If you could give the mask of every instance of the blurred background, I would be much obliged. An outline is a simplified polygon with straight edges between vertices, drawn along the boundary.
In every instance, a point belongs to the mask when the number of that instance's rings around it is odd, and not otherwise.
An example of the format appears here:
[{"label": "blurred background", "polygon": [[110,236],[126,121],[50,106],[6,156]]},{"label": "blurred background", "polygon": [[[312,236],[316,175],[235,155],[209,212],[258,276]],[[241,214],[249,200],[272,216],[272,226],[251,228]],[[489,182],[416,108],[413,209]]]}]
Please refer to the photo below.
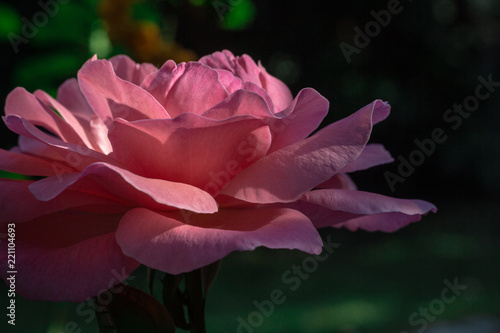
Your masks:
[{"label": "blurred background", "polygon": [[[388,100],[392,107],[391,117],[375,127],[371,142],[383,143],[396,159],[394,163],[352,174],[360,189],[402,198],[419,198],[433,202],[440,211],[393,234],[352,232],[341,229],[324,229],[321,236],[341,245],[292,291],[282,276],[294,265],[301,265],[308,256],[298,252],[261,249],[247,253],[233,253],[224,260],[218,277],[208,296],[207,325],[209,332],[424,332],[499,332],[500,259],[498,211],[500,191],[500,84],[492,84],[489,97],[479,102],[470,113],[454,113],[453,121],[444,115],[474,94],[481,78],[500,83],[500,2],[494,0],[364,1],[164,0],[20,0],[0,2],[0,103],[14,87],[22,86],[31,91],[42,89],[55,96],[59,84],[76,74],[81,65],[95,53],[101,59],[124,53],[141,62],[145,61],[160,66],[165,60],[190,61],[218,50],[229,49],[236,55],[245,53],[261,61],[268,71],[288,84],[294,95],[303,87],[313,87],[331,101],[330,113],[323,126],[348,115],[376,99]],[[97,323],[77,313],[78,304],[64,303],[29,302],[18,296],[16,326],[7,326],[5,318],[0,322],[0,332],[98,332]],[[392,190],[386,178],[388,172],[398,175],[399,160],[415,156],[416,140],[430,139],[434,128],[442,128],[447,139],[435,147],[403,182],[395,182]],[[269,299],[273,289],[283,290],[286,300],[275,307],[268,318],[255,304]],[[16,144],[16,137],[1,123],[0,128],[0,147],[8,150]],[[449,303],[442,298],[448,283],[464,286]],[[134,284],[144,287],[144,272],[139,270]],[[7,288],[1,283],[0,291],[3,301]],[[64,327],[72,320],[77,326]]]}]

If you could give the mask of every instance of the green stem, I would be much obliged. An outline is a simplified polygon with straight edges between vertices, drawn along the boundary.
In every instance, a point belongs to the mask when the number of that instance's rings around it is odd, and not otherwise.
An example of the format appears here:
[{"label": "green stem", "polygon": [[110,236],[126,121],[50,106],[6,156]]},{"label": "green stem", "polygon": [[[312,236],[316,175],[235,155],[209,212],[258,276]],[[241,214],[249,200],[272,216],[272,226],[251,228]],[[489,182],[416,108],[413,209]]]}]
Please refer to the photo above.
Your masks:
[{"label": "green stem", "polygon": [[185,274],[186,290],[187,302],[189,319],[191,324],[191,333],[206,333],[205,322],[205,318],[204,311],[205,305],[204,284],[203,277],[201,269],[198,269],[191,272]]}]

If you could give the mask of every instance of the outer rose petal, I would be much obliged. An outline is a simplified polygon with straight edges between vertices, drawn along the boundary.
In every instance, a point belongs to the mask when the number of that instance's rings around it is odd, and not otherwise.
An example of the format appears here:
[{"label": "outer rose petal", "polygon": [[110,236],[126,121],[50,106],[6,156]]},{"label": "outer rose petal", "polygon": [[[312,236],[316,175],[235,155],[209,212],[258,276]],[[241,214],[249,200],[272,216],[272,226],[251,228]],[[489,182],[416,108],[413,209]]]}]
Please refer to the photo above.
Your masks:
[{"label": "outer rose petal", "polygon": [[350,116],[328,126],[309,138],[274,152],[257,161],[234,178],[221,193],[243,200],[256,203],[292,202],[297,200],[306,192],[329,179],[346,165],[358,157],[364,148],[369,138],[372,127],[372,118],[378,117],[379,107],[384,106],[383,102],[377,100]]},{"label": "outer rose petal", "polygon": [[328,112],[329,104],[328,100],[313,89],[306,88],[301,90],[293,101],[282,113],[278,114],[281,118],[271,120],[270,127],[274,135],[273,143],[271,147],[270,152],[277,150],[304,139],[317,129]]},{"label": "outer rose petal", "polygon": [[107,134],[107,129],[101,119],[95,114],[91,114],[89,117],[85,116],[81,116],[74,112],[69,110],[63,105],[46,93],[40,90],[38,90],[33,94],[48,106],[56,110],[71,126],[78,134],[82,138],[84,145],[97,151],[107,154],[111,151],[111,146],[106,136]]},{"label": "outer rose petal", "polygon": [[322,245],[322,241],[316,230],[305,216],[299,212],[291,209],[269,208],[247,210],[235,209],[226,209],[212,215],[185,215],[184,221],[191,224],[184,224],[181,214],[162,214],[142,208],[136,208],[125,215],[121,221],[116,233],[117,240],[122,249],[123,253],[136,259],[147,266],[173,274],[177,274],[190,271],[209,264],[222,258],[233,251],[241,251],[252,250],[258,247],[298,249],[310,253],[320,254]]},{"label": "outer rose petal", "polygon": [[[56,154],[59,155],[62,160],[64,160],[75,169],[82,170],[90,164],[99,161],[104,161],[112,163],[116,163],[117,161],[103,154],[90,149],[84,146],[63,141],[51,135],[46,134],[24,119],[16,115],[11,115],[4,117],[4,121],[9,129],[18,134],[29,138],[34,139],[47,145],[46,149],[47,149],[50,155]],[[45,157],[40,155],[38,156]]]},{"label": "outer rose petal", "polygon": [[421,220],[421,215],[418,214],[414,215],[410,215],[394,212],[387,213],[383,213],[363,216],[351,219],[344,223],[334,226],[339,227],[343,226],[352,231],[356,231],[357,229],[361,229],[372,232],[375,231],[394,232],[406,226],[411,223],[416,222]]},{"label": "outer rose petal", "polygon": [[[18,146],[12,148],[10,151],[26,155],[30,155],[35,156],[47,161],[51,161],[50,163],[53,167],[56,164],[67,164],[64,157],[60,153],[60,152],[49,145],[35,138],[23,136],[18,137]],[[76,169],[68,167],[72,171],[76,171]],[[53,174],[57,174],[56,168]]]},{"label": "outer rose petal", "polygon": [[52,110],[51,110],[46,106],[36,97],[28,92],[23,88],[16,88],[7,96],[5,108],[5,115],[10,116],[15,115],[27,120],[34,125],[43,127],[45,128],[65,141],[79,144],[82,140],[72,127]]},{"label": "outer rose petal", "polygon": [[33,181],[2,179],[0,182],[0,213],[0,222],[23,222],[31,220],[40,216],[66,209],[90,205],[115,206],[126,207],[116,200],[110,199],[100,196],[95,196],[87,193],[83,193],[75,191],[66,191],[56,198],[47,202],[38,200],[35,197],[29,190],[29,185],[33,184]]},{"label": "outer rose petal", "polygon": [[217,204],[211,195],[191,185],[156,179],[145,178],[115,166],[103,163],[95,163],[87,168],[81,173],[68,173],[43,179],[30,185],[30,189],[37,199],[44,201],[52,200],[68,190],[74,189],[99,196],[117,198],[130,205],[149,207],[153,209],[165,210],[174,207],[185,209],[200,213],[212,213],[217,211]]},{"label": "outer rose petal", "polygon": [[316,189],[345,189],[356,190],[357,188],[356,184],[354,182],[349,175],[348,175],[344,173],[337,173],[332,177],[328,180],[321,184],[316,186]]},{"label": "outer rose petal", "polygon": [[[17,224],[16,229],[16,293],[31,300],[66,301],[78,302],[86,300],[126,279],[134,269],[138,267],[139,263],[123,254],[116,242],[114,232],[86,239],[74,244],[60,247],[43,247],[35,246],[25,241],[21,225]],[[9,277],[7,263],[7,242],[1,242],[0,275],[7,283],[6,277]],[[58,233],[58,229],[50,229],[45,231],[45,236],[37,235],[41,237],[53,237]],[[7,232],[7,224],[2,224],[2,232]],[[43,227],[38,230],[43,232]]]},{"label": "outer rose petal", "polygon": [[[420,215],[428,213],[430,211],[436,212],[436,207],[430,203],[420,200],[409,200],[392,198],[373,193],[352,190],[334,189],[328,189],[326,190],[316,190],[306,193],[300,201],[318,206],[317,208],[325,208],[330,210],[330,216],[326,215],[323,220],[317,218],[321,216],[316,212],[316,218],[312,218],[314,225],[318,227],[332,226],[341,222],[345,222],[355,217],[355,219],[344,224],[347,228],[355,230],[359,227],[370,231],[379,230],[389,232],[395,231],[409,223],[420,219]],[[312,212],[316,210],[313,206],[309,206]],[[359,217],[362,215],[369,215],[373,217],[369,217]],[[309,216],[303,209],[299,209],[302,211]]]},{"label": "outer rose petal", "polygon": [[12,172],[27,175],[46,176],[50,176],[55,174],[54,168],[52,167],[51,163],[46,160],[37,157],[24,154],[12,151],[0,149],[0,170]]},{"label": "outer rose petal", "polygon": [[380,144],[368,144],[360,155],[354,161],[350,163],[340,170],[340,172],[345,173],[353,172],[368,169],[372,167],[384,164],[393,162],[394,160],[388,151]]}]

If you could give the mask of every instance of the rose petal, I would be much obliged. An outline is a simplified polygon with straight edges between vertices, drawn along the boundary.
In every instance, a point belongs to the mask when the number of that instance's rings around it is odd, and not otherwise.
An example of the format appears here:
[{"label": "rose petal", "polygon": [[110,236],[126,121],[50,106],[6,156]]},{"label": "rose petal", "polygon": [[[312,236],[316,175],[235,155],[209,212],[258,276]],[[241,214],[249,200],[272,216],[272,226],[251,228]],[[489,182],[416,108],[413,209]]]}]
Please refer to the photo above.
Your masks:
[{"label": "rose petal", "polygon": [[114,156],[131,171],[146,177],[164,179],[196,186],[214,195],[234,176],[253,162],[266,154],[271,141],[271,136],[268,128],[260,120],[249,117],[237,117],[221,121],[213,120],[193,114],[185,113],[173,119],[148,120],[130,123],[120,120],[114,122],[109,135],[114,151]]},{"label": "rose petal", "polygon": [[394,232],[410,224],[421,220],[421,215],[417,214],[413,215],[408,215],[401,213],[393,212],[362,216],[351,219],[342,224],[336,225],[336,227],[341,227],[343,226],[352,231],[356,231],[357,229],[361,229],[372,232],[377,231],[390,232]]},{"label": "rose petal", "polygon": [[54,112],[46,106],[36,97],[28,92],[23,88],[16,88],[7,96],[5,108],[5,116],[13,115],[21,117],[25,119],[34,125],[43,127],[59,137],[63,140],[79,144],[82,140],[72,127]]},{"label": "rose petal", "polygon": [[293,99],[293,97],[288,87],[283,82],[271,75],[269,75],[261,64],[257,65],[249,55],[243,55],[240,57],[236,57],[228,50],[223,51],[214,53],[203,57],[198,61],[214,68],[223,69],[231,71],[245,82],[251,82],[266,90],[273,102],[275,108],[272,112],[279,112],[289,106]]},{"label": "rose petal", "polygon": [[[374,217],[370,219],[353,220],[344,224],[345,226],[355,230],[358,227],[371,231],[378,230],[389,232],[394,231],[409,223],[420,219],[420,215],[426,214],[430,211],[436,212],[436,207],[430,203],[420,200],[397,199],[373,193],[352,190],[336,189],[328,189],[324,190],[316,190],[306,193],[300,200],[333,211],[331,218],[326,216],[324,220],[313,219],[313,223],[318,227],[331,226],[347,220],[348,219],[357,218],[361,215],[370,215],[384,213],[398,213],[394,214],[384,215],[385,218],[381,217]],[[339,215],[334,216],[338,211],[352,214],[340,214],[344,220],[339,219]]]},{"label": "rose petal", "polygon": [[[34,138],[23,136],[19,136],[18,141],[19,146],[13,148],[14,150],[19,149],[18,152],[35,156],[40,157],[45,160],[51,161],[55,161],[65,163],[65,160],[58,151],[54,149],[49,145],[45,143]],[[76,169],[71,168],[72,171],[76,171]]]},{"label": "rose petal", "polygon": [[227,74],[221,74],[205,65],[193,62],[176,65],[173,61],[169,61],[159,70],[148,86],[143,85],[143,88],[152,94],[165,108],[172,118],[184,113],[190,113],[201,114],[220,102],[226,98],[229,94],[221,80],[220,74],[223,80],[227,85]]},{"label": "rose petal", "polygon": [[221,69],[215,69],[218,74],[218,78],[220,82],[224,87],[229,94],[231,94],[238,90],[243,88],[243,84],[240,78],[239,78],[235,76],[229,71]]},{"label": "rose petal", "polygon": [[[18,134],[33,139],[35,139],[47,145],[46,149],[50,155],[57,154],[70,166],[78,170],[82,170],[87,166],[98,161],[105,161],[113,163],[117,161],[103,154],[90,149],[84,146],[74,144],[62,141],[58,138],[47,134],[38,129],[33,124],[18,116],[14,115],[10,115],[4,118],[4,121],[8,128]],[[43,155],[37,154],[39,156]]]},{"label": "rose petal", "polygon": [[275,151],[294,143],[301,141],[311,134],[321,123],[328,112],[329,104],[328,100],[321,95],[316,90],[309,88],[305,88],[298,93],[292,104],[281,113],[279,118],[271,120],[270,127],[273,132],[273,143],[270,152]]},{"label": "rose petal", "polygon": [[259,74],[262,87],[266,90],[271,97],[278,112],[288,107],[292,101],[293,97],[290,90],[287,85],[280,80],[273,76],[267,73],[266,69],[259,62],[258,66],[261,71],[260,76]]},{"label": "rose petal", "polygon": [[259,160],[236,176],[220,193],[250,202],[259,203],[291,202],[297,200],[306,192],[330,178],[345,166],[359,156],[368,141],[372,127],[372,118],[377,116],[379,108],[383,103],[378,100],[350,116],[328,126],[309,138],[274,152]]},{"label": "rose petal", "polygon": [[146,119],[151,118],[168,118],[169,116],[163,107],[147,92],[136,85],[120,78],[116,75],[110,62],[105,60],[95,60],[83,66],[78,73],[78,81],[82,92],[89,104],[102,120],[106,123],[116,118],[122,118],[130,120]]},{"label": "rose petal", "polygon": [[34,181],[3,179],[0,182],[0,210],[2,213],[0,216],[0,222],[23,222],[31,220],[40,216],[56,212],[65,209],[93,205],[104,205],[116,207],[121,206],[126,207],[116,200],[81,192],[68,190],[64,192],[55,199],[48,201],[40,201],[30,192],[29,187]]},{"label": "rose petal", "polygon": [[143,81],[146,77],[152,73],[156,72],[158,69],[157,67],[149,63],[145,63],[139,64],[135,62],[129,57],[126,55],[118,55],[109,59],[109,61],[113,66],[114,71],[118,77],[124,80],[136,84],[134,85],[140,86]]},{"label": "rose petal", "polygon": [[30,185],[30,190],[38,200],[47,201],[57,197],[66,191],[72,189],[105,197],[118,198],[131,205],[147,207],[160,210],[171,209],[175,207],[201,213],[212,213],[217,211],[217,204],[211,195],[191,185],[156,179],[145,178],[115,166],[103,163],[94,163],[81,173],[67,173],[62,175],[45,178]]},{"label": "rose petal", "polygon": [[[265,101],[267,104],[269,111],[272,115],[274,115],[275,111],[275,109],[273,101],[267,92],[262,88],[255,84],[251,82],[244,82],[243,85],[243,89],[252,92],[256,93],[262,97]],[[273,118],[276,118],[276,116],[273,116]]]},{"label": "rose petal", "polygon": [[[90,148],[100,148],[92,142],[92,138],[89,124],[87,120],[75,117],[76,116],[60,103],[49,95],[43,91],[38,90],[34,92],[34,96],[40,100],[43,104],[57,111],[66,122],[70,125],[83,141],[84,145]],[[72,142],[75,143],[80,143],[78,142]]]},{"label": "rose petal", "polygon": [[199,62],[208,66],[212,68],[219,69],[224,69],[230,71],[234,74],[235,61],[235,57],[231,51],[227,50],[223,50],[222,52],[215,52],[209,55],[204,56],[199,59]]},{"label": "rose petal", "polygon": [[79,85],[76,79],[69,79],[60,86],[58,92],[58,102],[69,110],[81,124],[92,145],[93,149],[107,154],[111,151],[111,146],[107,137],[107,128],[101,118],[96,115],[81,92]]},{"label": "rose petal", "polygon": [[84,120],[90,121],[91,117],[95,114],[82,93],[79,86],[78,82],[76,78],[72,78],[65,81],[59,88],[57,94],[57,100],[65,107],[72,112],[75,116],[80,118]]},{"label": "rose petal", "polygon": [[357,188],[356,184],[354,182],[349,175],[348,175],[344,173],[338,173],[325,182],[321,184],[316,186],[317,189],[347,189],[356,190]]},{"label": "rose petal", "polygon": [[[277,119],[270,110],[265,100],[257,93],[246,90],[238,90],[227,98],[202,114],[204,117],[221,120],[240,115],[251,115],[266,121],[266,118]],[[268,120],[267,122],[272,122]]]},{"label": "rose petal", "polygon": [[141,208],[136,208],[125,215],[121,221],[116,233],[117,240],[125,254],[134,258],[150,267],[174,274],[190,271],[207,265],[224,257],[232,251],[243,251],[252,250],[259,246],[274,248],[298,249],[310,253],[320,254],[322,243],[320,236],[307,218],[297,211],[289,209],[271,208],[244,210],[237,209],[233,210],[227,209],[212,215],[184,215],[184,221],[180,214],[162,214]]},{"label": "rose petal", "polygon": [[53,168],[49,162],[43,159],[37,158],[37,157],[11,151],[0,149],[0,170],[17,173],[25,175],[38,176],[50,176],[56,174]]},{"label": "rose petal", "polygon": [[[16,293],[30,300],[65,301],[79,302],[89,299],[123,281],[139,266],[138,262],[124,255],[116,243],[114,232],[85,239],[74,244],[63,246],[41,247],[31,244],[25,238],[25,231],[30,232],[30,228],[35,225],[16,225],[16,273],[15,277]],[[0,258],[0,275],[8,285],[9,270],[7,266],[7,242],[2,242]],[[43,238],[55,240],[68,237],[61,234],[60,229],[38,228],[37,240]],[[102,215],[87,217],[89,223],[97,219],[101,222],[106,222]],[[2,224],[2,232],[7,232],[7,224]],[[73,221],[73,217],[71,217],[63,222]],[[45,221],[36,221],[41,224],[49,219],[46,217]],[[51,219],[61,219],[53,215]],[[111,216],[112,221],[117,217]]]},{"label": "rose petal", "polygon": [[353,161],[340,170],[340,172],[345,173],[353,172],[368,169],[372,167],[393,162],[394,160],[388,151],[380,144],[368,144],[359,156]]},{"label": "rose petal", "polygon": [[[384,120],[389,116],[390,112],[390,108],[391,108],[388,102],[383,101],[379,100],[375,100],[376,104],[377,111],[378,112],[374,113],[373,120],[373,125],[374,125]],[[364,107],[367,108],[371,106],[371,104],[368,105]]]}]

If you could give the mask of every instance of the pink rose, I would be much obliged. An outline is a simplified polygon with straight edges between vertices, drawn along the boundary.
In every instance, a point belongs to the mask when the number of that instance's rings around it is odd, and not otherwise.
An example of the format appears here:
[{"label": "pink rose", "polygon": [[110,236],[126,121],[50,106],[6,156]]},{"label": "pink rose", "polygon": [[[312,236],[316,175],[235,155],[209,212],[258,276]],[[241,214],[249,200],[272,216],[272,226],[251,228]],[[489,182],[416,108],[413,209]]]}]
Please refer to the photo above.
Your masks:
[{"label": "pink rose", "polygon": [[[176,64],[169,60],[159,69],[149,64],[137,64],[124,55],[108,60],[91,59],[79,70],[77,79],[69,79],[59,88],[57,100],[42,91],[29,92],[18,87],[7,96],[4,121],[9,129],[20,135],[18,147],[0,151],[0,169],[32,176],[39,176],[39,180],[0,180],[1,232],[6,232],[7,224],[15,222],[16,292],[29,299],[81,301],[123,280],[141,264],[173,274],[190,271],[218,260],[233,251],[252,250],[257,247],[297,249],[316,254],[321,253],[322,241],[316,228],[331,226],[392,232],[414,221],[435,208],[431,203],[418,200],[402,200],[357,190],[347,173],[390,162],[392,158],[380,144],[367,144],[373,125],[388,116],[390,106],[378,99],[348,117],[330,125],[312,135],[327,113],[330,103],[314,89],[304,88],[294,99],[287,86],[246,55],[235,57],[229,50],[202,57],[198,62]],[[0,273],[5,280],[8,276],[7,250],[1,250]]]}]

